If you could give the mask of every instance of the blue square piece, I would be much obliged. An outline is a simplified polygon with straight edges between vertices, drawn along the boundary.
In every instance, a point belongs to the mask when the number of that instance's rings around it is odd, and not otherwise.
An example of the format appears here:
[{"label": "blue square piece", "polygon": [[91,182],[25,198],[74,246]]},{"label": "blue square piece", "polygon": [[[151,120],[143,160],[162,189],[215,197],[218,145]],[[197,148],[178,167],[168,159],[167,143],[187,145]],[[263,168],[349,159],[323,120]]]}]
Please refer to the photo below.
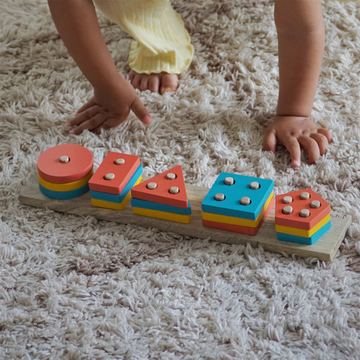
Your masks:
[{"label": "blue square piece", "polygon": [[[202,211],[209,213],[251,220],[256,220],[260,212],[274,189],[274,182],[271,180],[222,172],[218,177],[206,196],[202,203]],[[241,205],[240,200],[244,197],[250,198],[251,203],[248,205]],[[236,182],[232,185],[228,185],[224,183],[224,179],[230,177]],[[215,195],[220,193],[225,195],[225,200],[221,201],[215,200]],[[253,182],[256,182],[261,186],[257,189],[252,189],[249,185]]]}]

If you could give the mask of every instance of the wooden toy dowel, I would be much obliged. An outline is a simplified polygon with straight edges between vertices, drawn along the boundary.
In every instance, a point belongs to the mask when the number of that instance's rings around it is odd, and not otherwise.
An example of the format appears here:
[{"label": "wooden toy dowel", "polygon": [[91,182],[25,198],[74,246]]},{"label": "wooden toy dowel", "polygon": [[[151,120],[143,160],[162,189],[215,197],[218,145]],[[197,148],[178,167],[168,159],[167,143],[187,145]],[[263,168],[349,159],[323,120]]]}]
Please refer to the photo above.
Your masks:
[{"label": "wooden toy dowel", "polygon": [[201,203],[209,189],[190,185],[186,185],[187,193],[191,204],[192,212],[190,224],[183,224],[145,217],[133,214],[130,203],[121,211],[92,207],[89,193],[77,198],[69,200],[56,200],[48,198],[40,192],[37,178],[34,173],[29,179],[19,195],[19,199],[22,204],[36,207],[47,208],[57,211],[82,216],[91,215],[98,219],[126,224],[130,224],[148,228],[155,228],[159,230],[204,239],[210,239],[224,243],[239,244],[249,243],[255,247],[260,245],[266,250],[280,253],[295,254],[304,257],[314,257],[324,261],[332,261],[352,221],[352,216],[340,213],[331,213],[332,228],[313,245],[305,245],[288,243],[277,240],[274,224],[274,207],[255,237],[241,234],[204,227],[201,218]]}]

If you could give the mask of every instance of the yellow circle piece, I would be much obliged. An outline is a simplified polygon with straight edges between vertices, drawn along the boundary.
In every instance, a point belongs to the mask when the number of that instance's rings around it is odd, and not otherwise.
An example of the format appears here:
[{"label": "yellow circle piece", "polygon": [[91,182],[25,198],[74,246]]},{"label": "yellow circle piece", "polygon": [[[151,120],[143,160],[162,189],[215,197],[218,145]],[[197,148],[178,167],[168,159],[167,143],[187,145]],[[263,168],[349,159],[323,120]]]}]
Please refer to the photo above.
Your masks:
[{"label": "yellow circle piece", "polygon": [[85,178],[73,182],[62,184],[57,184],[49,182],[45,180],[38,174],[38,179],[41,185],[45,188],[52,191],[62,192],[75,190],[87,184],[93,174],[92,170]]}]

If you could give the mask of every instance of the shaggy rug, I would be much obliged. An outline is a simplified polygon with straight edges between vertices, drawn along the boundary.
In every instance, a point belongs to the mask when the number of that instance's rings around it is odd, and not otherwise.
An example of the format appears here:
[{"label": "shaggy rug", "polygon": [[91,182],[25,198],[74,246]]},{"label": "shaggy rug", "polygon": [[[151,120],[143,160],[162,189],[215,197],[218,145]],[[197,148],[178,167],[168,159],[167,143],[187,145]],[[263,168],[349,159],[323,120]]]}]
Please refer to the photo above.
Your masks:
[{"label": "shaggy rug", "polygon": [[[288,153],[281,147],[275,155],[261,151],[263,135],[274,114],[278,91],[277,40],[273,17],[273,2],[240,0],[173,0],[174,6],[183,18],[192,38],[196,55],[188,71],[182,75],[180,88],[175,95],[145,92],[140,95],[153,117],[153,123],[146,128],[132,115],[119,127],[98,135],[87,132],[77,137],[68,135],[65,122],[92,95],[92,89],[67,52],[54,26],[45,0],[1,0],[0,5],[0,311],[0,359],[360,359],[360,190],[359,105],[360,83],[360,2],[323,2],[327,41],[320,82],[312,116],[317,123],[334,131],[334,141],[327,154],[311,167],[305,163],[298,169],[292,168]],[[333,262],[329,263],[272,253],[248,246],[224,244],[179,236],[150,229],[99,221],[91,217],[80,217],[20,205],[18,195],[29,175],[35,172],[38,155],[47,148],[64,143],[78,143],[90,149],[98,166],[108,151],[118,151],[140,155],[146,176],[152,176],[178,164],[182,165],[187,183],[209,187],[222,170],[273,179],[278,194],[311,186],[330,203],[333,210],[352,214],[354,221]],[[101,29],[120,73],[125,76],[129,70],[127,60],[131,38],[99,13]]]}]

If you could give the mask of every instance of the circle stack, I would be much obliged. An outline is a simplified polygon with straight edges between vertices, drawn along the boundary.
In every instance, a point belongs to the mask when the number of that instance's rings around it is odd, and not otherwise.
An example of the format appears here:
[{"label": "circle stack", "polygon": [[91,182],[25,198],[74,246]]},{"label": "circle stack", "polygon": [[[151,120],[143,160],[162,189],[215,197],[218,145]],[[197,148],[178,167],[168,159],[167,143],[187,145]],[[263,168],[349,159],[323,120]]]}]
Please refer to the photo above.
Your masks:
[{"label": "circle stack", "polygon": [[66,200],[78,197],[89,191],[89,187],[88,182],[92,175],[93,171],[93,157],[90,151],[81,145],[73,144],[63,144],[50,148],[42,153],[39,157],[37,163],[37,167],[40,191],[45,195],[54,199]]}]

